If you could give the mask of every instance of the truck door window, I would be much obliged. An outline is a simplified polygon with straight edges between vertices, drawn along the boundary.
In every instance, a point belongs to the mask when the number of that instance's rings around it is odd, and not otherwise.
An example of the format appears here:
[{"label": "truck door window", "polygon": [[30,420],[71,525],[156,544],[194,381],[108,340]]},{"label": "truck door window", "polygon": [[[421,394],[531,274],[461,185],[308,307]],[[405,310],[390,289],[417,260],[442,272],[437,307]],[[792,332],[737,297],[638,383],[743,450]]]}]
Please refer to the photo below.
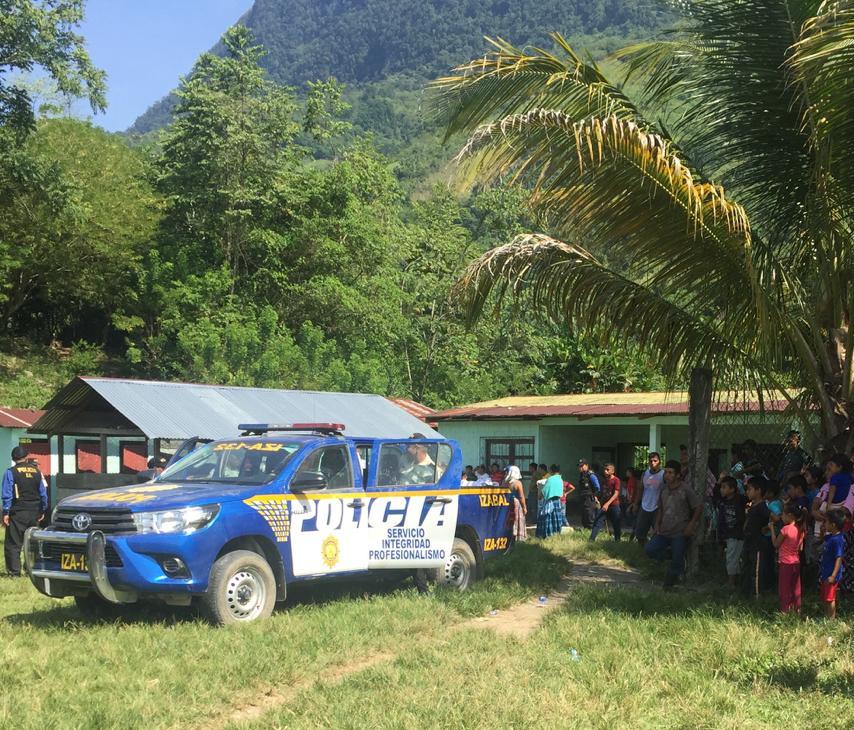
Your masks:
[{"label": "truck door window", "polygon": [[452,458],[453,452],[449,444],[439,444],[436,461],[437,468],[436,481],[439,481],[447,470],[450,464]]},{"label": "truck door window", "polygon": [[362,476],[362,482],[363,488],[367,486],[368,480],[368,474],[371,460],[372,446],[368,444],[358,444],[356,447],[356,451]]},{"label": "truck door window", "polygon": [[377,486],[427,485],[436,483],[437,444],[402,442],[381,444],[377,480]]},{"label": "truck door window", "polygon": [[318,472],[323,474],[326,479],[328,489],[354,489],[349,450],[345,445],[336,445],[321,448],[308,455],[298,470],[297,474],[304,472]]}]

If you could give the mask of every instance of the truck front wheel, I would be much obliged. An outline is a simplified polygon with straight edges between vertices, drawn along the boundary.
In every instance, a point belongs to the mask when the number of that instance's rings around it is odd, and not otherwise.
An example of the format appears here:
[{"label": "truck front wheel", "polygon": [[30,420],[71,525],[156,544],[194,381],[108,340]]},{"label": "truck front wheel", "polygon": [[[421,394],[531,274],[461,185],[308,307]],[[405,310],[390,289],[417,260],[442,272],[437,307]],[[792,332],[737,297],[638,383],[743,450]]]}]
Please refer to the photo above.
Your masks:
[{"label": "truck front wheel", "polygon": [[211,570],[207,593],[202,596],[201,602],[203,611],[209,620],[216,625],[246,623],[269,617],[272,613],[276,598],[276,585],[274,573],[264,557],[254,552],[245,550],[237,550],[224,555],[215,562]]}]

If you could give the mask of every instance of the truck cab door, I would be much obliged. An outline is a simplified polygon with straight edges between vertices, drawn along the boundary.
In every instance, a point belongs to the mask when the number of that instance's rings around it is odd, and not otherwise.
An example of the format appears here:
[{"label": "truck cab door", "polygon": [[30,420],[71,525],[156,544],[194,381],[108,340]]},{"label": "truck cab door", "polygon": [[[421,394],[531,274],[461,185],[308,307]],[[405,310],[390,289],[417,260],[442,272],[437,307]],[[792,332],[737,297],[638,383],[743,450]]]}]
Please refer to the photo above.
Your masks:
[{"label": "truck cab door", "polygon": [[194,436],[184,441],[175,452],[166,465],[167,468],[202,445],[210,442],[212,439],[205,439],[198,436]]},{"label": "truck cab door", "polygon": [[459,504],[458,490],[438,489],[437,484],[451,461],[452,450],[449,444],[408,440],[399,442],[379,442],[375,467],[372,471],[373,478],[366,491],[369,501],[367,518],[368,536],[368,568],[434,568],[443,566],[451,552],[456,529]]},{"label": "truck cab door", "polygon": [[368,561],[366,531],[367,502],[364,498],[361,474],[355,470],[352,450],[346,442],[332,445],[319,446],[307,454],[291,478],[288,487],[293,496],[291,502],[291,565],[294,576],[322,575],[366,570]]}]

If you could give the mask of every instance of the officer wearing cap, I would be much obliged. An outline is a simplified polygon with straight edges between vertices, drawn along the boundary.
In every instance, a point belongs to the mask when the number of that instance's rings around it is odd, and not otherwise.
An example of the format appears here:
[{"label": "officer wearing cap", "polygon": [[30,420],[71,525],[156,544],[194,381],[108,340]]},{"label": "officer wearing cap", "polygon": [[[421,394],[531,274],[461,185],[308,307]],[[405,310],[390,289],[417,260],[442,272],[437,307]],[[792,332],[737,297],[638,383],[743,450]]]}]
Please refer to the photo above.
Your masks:
[{"label": "officer wearing cap", "polygon": [[48,505],[47,484],[38,467],[28,459],[28,453],[24,447],[16,446],[12,451],[11,456],[14,463],[4,474],[2,482],[2,501],[3,523],[6,528],[6,534],[4,551],[6,568],[10,575],[19,576],[21,572],[20,560],[24,534],[27,529],[36,525],[43,520]]}]

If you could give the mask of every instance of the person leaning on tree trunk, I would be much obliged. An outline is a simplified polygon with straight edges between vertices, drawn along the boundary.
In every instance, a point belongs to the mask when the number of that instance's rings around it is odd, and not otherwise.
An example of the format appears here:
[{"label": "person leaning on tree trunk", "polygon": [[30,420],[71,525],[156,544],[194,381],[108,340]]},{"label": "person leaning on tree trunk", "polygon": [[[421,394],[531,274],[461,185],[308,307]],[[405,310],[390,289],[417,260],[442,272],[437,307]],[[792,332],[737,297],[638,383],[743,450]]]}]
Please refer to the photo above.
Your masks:
[{"label": "person leaning on tree trunk", "polygon": [[36,465],[28,460],[28,453],[24,447],[16,446],[12,451],[11,456],[14,463],[4,474],[2,482],[2,500],[3,522],[6,529],[4,552],[6,568],[10,575],[18,577],[21,573],[20,559],[24,533],[28,528],[38,525],[44,518],[48,504],[47,487],[45,479]]}]

